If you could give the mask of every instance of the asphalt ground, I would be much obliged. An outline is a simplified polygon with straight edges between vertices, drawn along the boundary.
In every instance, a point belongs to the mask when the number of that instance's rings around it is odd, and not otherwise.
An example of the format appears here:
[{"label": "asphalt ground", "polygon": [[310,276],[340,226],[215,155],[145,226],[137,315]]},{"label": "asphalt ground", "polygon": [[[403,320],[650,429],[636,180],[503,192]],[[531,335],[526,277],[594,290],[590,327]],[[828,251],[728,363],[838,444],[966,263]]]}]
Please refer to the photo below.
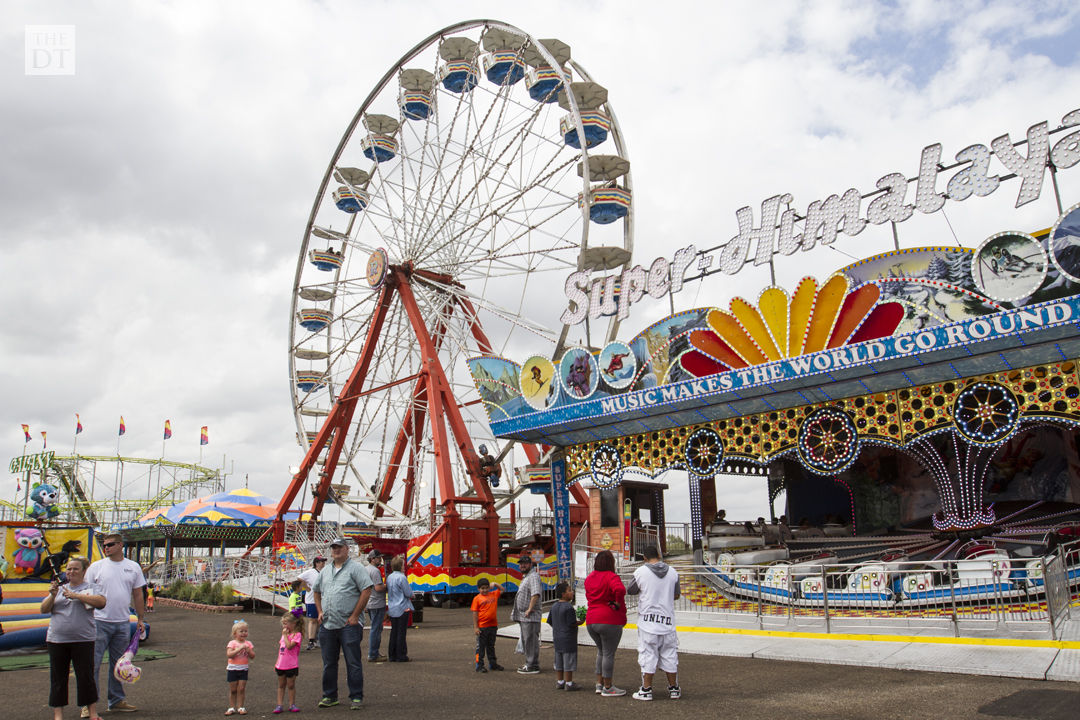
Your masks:
[{"label": "asphalt ground", "polygon": [[[410,663],[365,664],[365,698],[363,710],[353,713],[346,704],[323,710],[315,708],[321,694],[321,662],[318,651],[302,652],[296,699],[303,713],[281,717],[332,717],[429,718],[578,718],[627,720],[633,714],[656,718],[720,717],[771,720],[831,718],[880,720],[890,718],[1036,718],[1040,720],[1073,720],[1080,715],[1080,685],[1068,683],[684,654],[680,658],[681,700],[671,702],[662,690],[651,703],[594,695],[592,676],[585,671],[576,674],[587,690],[571,693],[556,691],[550,644],[541,648],[541,674],[520,676],[512,670],[522,662],[511,639],[497,639],[498,660],[509,670],[478,675],[473,668],[474,639],[469,609],[427,608],[423,623],[408,633]],[[161,606],[152,616],[151,647],[176,656],[142,663],[142,678],[128,689],[128,700],[140,709],[134,713],[102,713],[105,718],[221,718],[228,704],[224,650],[235,615],[212,615]],[[249,717],[272,718],[277,680],[273,670],[280,630],[279,617],[246,613],[257,655],[252,667],[246,701]],[[47,668],[0,672],[0,719],[52,718],[47,704],[49,681]],[[632,691],[640,682],[634,651],[617,652],[614,684]],[[596,655],[592,647],[581,647],[579,669],[591,670]],[[339,680],[342,701],[347,699],[343,660]],[[69,705],[64,718],[78,718],[78,708]],[[508,609],[500,606],[500,621],[508,621]],[[383,634],[384,652],[389,628]]]}]

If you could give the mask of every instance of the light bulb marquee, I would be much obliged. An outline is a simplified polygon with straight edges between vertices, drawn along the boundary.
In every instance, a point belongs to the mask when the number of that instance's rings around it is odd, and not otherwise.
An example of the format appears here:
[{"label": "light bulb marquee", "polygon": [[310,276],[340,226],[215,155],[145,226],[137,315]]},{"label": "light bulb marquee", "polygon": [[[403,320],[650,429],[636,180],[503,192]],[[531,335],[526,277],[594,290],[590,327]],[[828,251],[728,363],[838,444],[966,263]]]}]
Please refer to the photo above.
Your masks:
[{"label": "light bulb marquee", "polygon": [[[1039,423],[1080,429],[1080,370],[1075,362],[1066,361],[934,384],[676,428],[625,436],[567,448],[568,476],[590,476],[597,487],[616,487],[628,473],[654,477],[673,469],[701,477],[733,471],[766,476],[768,463],[781,458],[793,459],[815,474],[834,477],[851,466],[864,444],[897,448],[923,466],[933,478],[940,496],[941,510],[933,519],[936,529],[954,531],[986,526],[995,520],[993,509],[984,506],[983,489],[990,461],[1007,440]],[[932,439],[946,435],[944,451]]]}]

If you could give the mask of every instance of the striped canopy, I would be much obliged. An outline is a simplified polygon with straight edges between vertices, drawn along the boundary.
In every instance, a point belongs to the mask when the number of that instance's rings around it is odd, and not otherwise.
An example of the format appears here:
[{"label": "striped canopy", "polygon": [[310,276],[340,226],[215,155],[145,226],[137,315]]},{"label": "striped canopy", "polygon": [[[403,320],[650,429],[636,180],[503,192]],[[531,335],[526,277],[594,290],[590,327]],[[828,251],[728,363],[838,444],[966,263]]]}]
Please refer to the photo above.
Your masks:
[{"label": "striped canopy", "polygon": [[[155,508],[137,520],[140,526],[154,525],[162,517],[174,524],[218,524],[223,522],[232,525],[238,522],[247,525],[273,520],[278,501],[245,488],[241,488],[185,501],[169,507]],[[291,512],[286,514],[286,519],[296,519],[299,513]]]}]

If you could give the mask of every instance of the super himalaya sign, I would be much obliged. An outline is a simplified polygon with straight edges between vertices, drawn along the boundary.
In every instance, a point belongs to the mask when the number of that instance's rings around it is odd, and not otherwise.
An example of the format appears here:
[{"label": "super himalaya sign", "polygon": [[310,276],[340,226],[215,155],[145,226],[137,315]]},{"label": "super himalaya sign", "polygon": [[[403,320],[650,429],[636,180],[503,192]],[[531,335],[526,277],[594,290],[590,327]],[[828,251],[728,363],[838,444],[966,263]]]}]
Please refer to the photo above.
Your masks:
[{"label": "super himalaya sign", "polygon": [[[685,274],[693,268],[707,274],[715,261],[722,273],[735,274],[752,258],[753,265],[769,264],[776,254],[788,256],[834,242],[839,233],[857,237],[868,224],[903,223],[917,211],[926,215],[941,211],[947,200],[963,201],[971,197],[985,197],[995,192],[1004,180],[1014,177],[1021,181],[1014,207],[1020,207],[1040,197],[1047,168],[1068,169],[1080,163],[1080,130],[1066,134],[1051,145],[1051,136],[1080,125],[1080,108],[1065,114],[1060,126],[1051,130],[1047,120],[1028,127],[1025,140],[1015,143],[1008,132],[993,139],[989,145],[978,143],[969,145],[955,154],[956,164],[946,167],[941,164],[943,149],[941,142],[926,146],[921,153],[917,177],[910,179],[898,171],[887,174],[876,181],[876,190],[863,194],[856,187],[809,203],[802,215],[792,208],[793,196],[789,193],[775,195],[761,202],[760,223],[755,225],[753,207],[745,206],[736,211],[739,232],[714,253],[696,251],[694,245],[679,250],[671,261],[658,257],[647,269],[639,264],[620,273],[592,280],[587,269],[568,275],[563,289],[569,304],[560,321],[569,325],[613,314],[621,320],[629,316],[630,306],[646,295],[658,299],[682,289]],[[991,158],[1001,164],[1008,174],[991,174]],[[944,184],[944,193],[938,189],[941,173],[956,170]],[[910,185],[915,184],[913,202],[907,202]],[[869,198],[864,215],[861,203]],[[1026,155],[1016,148],[1026,144]]]},{"label": "super himalaya sign", "polygon": [[737,370],[732,370],[711,376],[604,398],[592,402],[605,414],[645,408],[716,393],[796,379],[819,373],[832,372],[930,351],[959,347],[1038,329],[1053,327],[1080,320],[1080,295],[1061,301],[992,315],[906,334],[828,350]]}]

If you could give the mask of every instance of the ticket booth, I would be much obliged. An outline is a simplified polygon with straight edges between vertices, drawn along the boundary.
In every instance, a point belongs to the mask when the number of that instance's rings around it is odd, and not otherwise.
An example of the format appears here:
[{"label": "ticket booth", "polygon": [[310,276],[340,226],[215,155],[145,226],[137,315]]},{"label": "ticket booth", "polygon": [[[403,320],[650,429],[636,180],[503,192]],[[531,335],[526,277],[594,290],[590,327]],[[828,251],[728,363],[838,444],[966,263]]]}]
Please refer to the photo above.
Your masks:
[{"label": "ticket booth", "polygon": [[642,546],[651,540],[658,543],[662,553],[666,548],[666,538],[664,514],[664,492],[669,486],[658,482],[631,480],[623,480],[620,485],[610,488],[591,487],[589,491],[589,547],[608,549],[617,554],[624,553],[628,538],[630,557],[639,554]]}]

